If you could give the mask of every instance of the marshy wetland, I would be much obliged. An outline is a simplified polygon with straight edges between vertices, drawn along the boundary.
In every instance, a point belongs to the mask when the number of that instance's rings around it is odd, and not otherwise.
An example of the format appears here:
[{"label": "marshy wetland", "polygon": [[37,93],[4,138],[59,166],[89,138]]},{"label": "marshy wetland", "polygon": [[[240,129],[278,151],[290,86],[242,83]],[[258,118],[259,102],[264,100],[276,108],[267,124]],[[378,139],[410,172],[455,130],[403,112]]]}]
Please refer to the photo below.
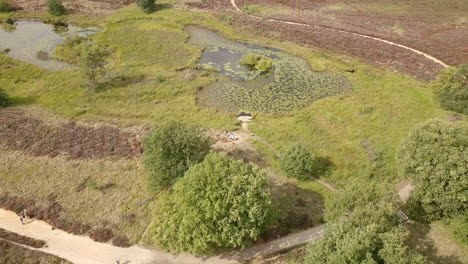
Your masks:
[{"label": "marshy wetland", "polygon": [[[186,32],[190,34],[190,40],[193,44],[200,45],[205,48],[198,64],[201,68],[210,71],[216,71],[222,75],[217,82],[199,91],[198,101],[201,105],[231,112],[245,111],[270,113],[287,112],[300,109],[319,99],[344,93],[351,89],[346,77],[325,72],[315,72],[307,61],[284,51],[230,40],[215,32],[201,27],[190,26],[185,28]],[[254,54],[272,59],[273,63],[272,69],[266,73],[241,64],[242,58],[249,54]]]}]

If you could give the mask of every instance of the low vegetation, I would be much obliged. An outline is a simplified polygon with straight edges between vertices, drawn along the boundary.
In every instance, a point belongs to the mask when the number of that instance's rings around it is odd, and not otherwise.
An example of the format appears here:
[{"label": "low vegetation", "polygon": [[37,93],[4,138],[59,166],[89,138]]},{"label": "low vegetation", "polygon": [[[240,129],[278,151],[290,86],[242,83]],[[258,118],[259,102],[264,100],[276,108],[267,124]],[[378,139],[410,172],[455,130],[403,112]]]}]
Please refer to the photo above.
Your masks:
[{"label": "low vegetation", "polygon": [[66,10],[64,6],[62,5],[61,0],[47,0],[47,6],[49,14],[53,15],[54,16],[61,16],[65,14],[66,12]]},{"label": "low vegetation", "polygon": [[436,97],[439,101],[443,108],[464,114],[468,114],[468,64],[463,64],[457,68],[451,67],[442,71],[433,86]]},{"label": "low vegetation", "polygon": [[79,64],[81,60],[81,54],[88,38],[80,36],[76,34],[72,34],[67,36],[64,41],[64,44],[60,44],[55,47],[52,54],[53,58],[73,64]]},{"label": "low vegetation", "polygon": [[200,128],[173,121],[158,127],[147,136],[144,141],[144,163],[149,175],[149,184],[151,189],[155,191],[159,191],[170,187],[192,166],[202,161],[210,150],[211,141]]},{"label": "low vegetation", "polygon": [[190,168],[184,177],[177,182],[174,187],[174,192],[160,201],[155,212],[154,226],[152,228],[154,238],[158,245],[167,250],[175,252],[188,252],[198,255],[212,254],[221,249],[241,247],[245,247],[258,237],[264,229],[270,206],[270,201],[266,175],[254,165],[233,160],[221,154],[210,153],[204,161]]},{"label": "low vegetation", "polygon": [[4,90],[0,88],[0,108],[4,107],[8,107],[6,106],[10,105],[10,100],[8,96]]},{"label": "low vegetation", "polygon": [[281,165],[282,169],[287,176],[295,178],[301,180],[310,180],[311,176],[317,176],[318,169],[318,165],[316,160],[313,154],[304,146],[300,144],[292,145],[284,156],[281,161]]},{"label": "low vegetation", "polygon": [[325,217],[327,221],[327,226],[323,238],[312,243],[305,258],[305,263],[309,264],[318,263],[388,263],[421,264],[426,263],[423,256],[409,249],[405,244],[408,234],[404,226],[399,223],[396,213],[398,209],[398,199],[388,186],[380,186],[365,180],[358,180],[332,196],[326,202]]},{"label": "low vegetation", "polygon": [[41,248],[47,245],[45,241],[36,239],[10,232],[1,228],[0,229],[0,240],[7,240],[11,242],[24,245],[35,248]]},{"label": "low vegetation", "polygon": [[6,13],[12,11],[11,5],[9,1],[10,0],[0,0],[0,13]]},{"label": "low vegetation", "polygon": [[434,220],[453,217],[462,212],[466,212],[468,209],[465,195],[468,188],[468,169],[466,165],[466,158],[468,155],[468,124],[465,122],[459,122],[451,123],[436,119],[425,122],[417,126],[401,144],[400,150],[398,154],[398,162],[403,175],[413,181],[416,187],[412,195],[414,211],[420,206],[420,210],[413,212],[414,216],[423,219]]},{"label": "low vegetation", "polygon": [[1,240],[0,238],[0,263],[5,264],[16,264],[20,263],[25,264],[71,264],[71,262],[61,258],[45,253],[24,248],[7,241]]},{"label": "low vegetation", "polygon": [[250,54],[247,54],[241,59],[240,64],[250,66],[261,72],[269,72],[273,65],[273,61],[271,58],[259,55],[248,53]]}]

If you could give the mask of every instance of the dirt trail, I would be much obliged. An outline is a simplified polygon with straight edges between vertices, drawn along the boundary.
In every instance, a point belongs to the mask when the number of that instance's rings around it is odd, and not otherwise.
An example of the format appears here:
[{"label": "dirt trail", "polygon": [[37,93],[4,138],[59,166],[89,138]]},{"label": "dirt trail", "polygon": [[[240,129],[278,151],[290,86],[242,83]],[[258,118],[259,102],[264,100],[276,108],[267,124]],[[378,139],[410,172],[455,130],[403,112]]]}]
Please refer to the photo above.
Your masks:
[{"label": "dirt trail", "polygon": [[43,221],[34,221],[23,226],[20,222],[18,217],[15,213],[6,210],[0,209],[0,228],[26,236],[46,241],[48,247],[42,248],[37,250],[58,256],[78,264],[115,264],[118,259],[121,263],[142,264],[148,264],[152,263],[163,264],[196,264],[200,263],[209,264],[223,264],[238,263],[234,260],[222,259],[219,257],[213,257],[206,259],[199,258],[186,254],[181,254],[177,256],[163,252],[159,250],[151,250],[136,246],[128,248],[121,248],[108,244],[95,242],[88,237],[72,235],[60,230],[52,230],[52,227]]},{"label": "dirt trail", "polygon": [[291,234],[279,239],[269,242],[271,243],[262,244],[250,247],[235,253],[230,254],[226,254],[229,258],[233,258],[240,262],[251,260],[259,256],[266,256],[289,249],[305,244],[313,240],[320,238],[323,234],[325,228],[324,224],[306,230]]},{"label": "dirt trail", "polygon": [[247,14],[237,7],[235,0],[230,0],[231,4],[237,11],[256,19],[259,19],[274,22],[307,27],[311,27],[333,31],[352,35],[377,41],[408,50],[423,56],[428,59],[436,63],[441,65],[445,68],[449,66],[442,61],[428,54],[416,49],[400,44],[380,38],[374,37],[367,35],[352,32],[344,30],[328,27],[321,26],[295,22],[275,19],[268,18],[264,18],[251,14]]}]

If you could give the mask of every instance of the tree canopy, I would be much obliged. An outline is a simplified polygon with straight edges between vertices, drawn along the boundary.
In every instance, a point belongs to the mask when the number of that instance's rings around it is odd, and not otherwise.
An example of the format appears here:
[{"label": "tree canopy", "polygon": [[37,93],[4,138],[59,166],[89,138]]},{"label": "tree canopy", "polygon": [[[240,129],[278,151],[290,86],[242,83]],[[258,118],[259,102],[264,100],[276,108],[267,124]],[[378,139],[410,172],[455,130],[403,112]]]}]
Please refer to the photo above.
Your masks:
[{"label": "tree canopy", "polygon": [[397,156],[398,162],[401,172],[404,176],[413,180],[416,188],[413,192],[411,200],[416,201],[427,215],[427,219],[430,220],[453,216],[468,209],[468,205],[467,201],[468,197],[468,124],[466,121],[451,123],[437,119],[433,119],[419,125],[413,129],[409,136],[402,141],[399,152]]},{"label": "tree canopy", "polygon": [[192,166],[187,172],[185,176],[176,183],[172,194],[160,200],[155,212],[154,238],[159,246],[166,250],[177,252],[189,252],[196,255],[213,253],[218,249],[240,247],[247,246],[260,235],[264,228],[270,209],[270,197],[265,173],[256,166],[231,159],[222,154],[210,153],[203,162]]},{"label": "tree canopy", "polygon": [[450,67],[442,71],[433,86],[434,88],[434,92],[442,107],[448,110],[450,110],[465,114],[468,114],[468,64],[464,64],[457,68]]},{"label": "tree canopy", "polygon": [[203,160],[210,150],[211,142],[210,138],[204,134],[204,131],[199,128],[175,121],[164,124],[160,127],[152,131],[144,140],[144,163],[149,175],[149,182],[152,189],[158,191],[172,186],[178,179],[182,177],[189,167]]},{"label": "tree canopy", "polygon": [[299,179],[304,180],[310,179],[310,176],[317,172],[318,167],[317,162],[314,156],[305,146],[298,144],[292,145],[284,156],[281,162],[281,167],[287,176]]},{"label": "tree canopy", "polygon": [[396,214],[399,204],[397,195],[391,192],[392,188],[385,185],[378,185],[362,180],[358,180],[332,196],[326,202],[326,212],[327,226],[323,238],[318,240],[309,247],[305,260],[305,264],[313,264],[317,263],[326,264],[380,263],[419,264],[425,263],[425,259],[420,255],[410,250],[404,243],[408,234],[404,227],[400,225]]}]

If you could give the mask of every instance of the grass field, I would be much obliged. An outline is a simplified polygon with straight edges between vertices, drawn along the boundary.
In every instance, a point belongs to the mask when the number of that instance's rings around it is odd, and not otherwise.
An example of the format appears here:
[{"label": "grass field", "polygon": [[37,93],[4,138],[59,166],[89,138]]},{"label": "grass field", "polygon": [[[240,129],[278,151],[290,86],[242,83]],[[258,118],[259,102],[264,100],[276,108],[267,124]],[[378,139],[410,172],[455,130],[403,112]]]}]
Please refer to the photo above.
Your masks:
[{"label": "grass field", "polygon": [[[252,131],[266,140],[281,152],[285,152],[290,145],[297,142],[307,145],[314,154],[329,163],[329,172],[322,177],[339,187],[346,184],[347,178],[372,177],[384,181],[394,182],[399,178],[394,158],[400,142],[416,124],[435,117],[446,118],[449,113],[441,109],[434,100],[428,84],[397,73],[375,69],[356,60],[332,55],[291,43],[262,37],[252,32],[233,29],[228,22],[208,13],[168,8],[162,8],[149,16],[132,5],[104,18],[85,16],[71,16],[66,19],[77,24],[99,26],[102,30],[93,37],[95,42],[109,47],[112,52],[108,67],[110,74],[122,77],[118,80],[106,79],[100,91],[92,92],[85,88],[78,69],[58,72],[50,72],[0,55],[0,85],[12,98],[16,106],[26,107],[33,105],[68,119],[90,122],[108,123],[123,126],[154,126],[171,119],[176,119],[218,130],[240,128],[235,115],[202,107],[196,103],[197,92],[211,85],[219,78],[216,73],[196,70],[195,64],[202,50],[188,42],[188,36],[183,29],[185,25],[200,25],[237,40],[279,48],[308,61],[312,69],[345,76],[350,84],[350,93],[316,101],[303,109],[284,114],[268,114],[254,113],[254,119],[249,125]],[[137,243],[150,222],[152,202],[140,207],[137,203],[150,197],[145,185],[145,174],[140,158],[111,160],[104,159],[70,160],[64,158],[32,157],[18,152],[0,151],[0,175],[0,186],[8,186],[8,192],[27,198],[32,198],[40,205],[46,206],[50,195],[55,194],[69,217],[96,227],[107,226],[113,227]],[[299,210],[317,210],[312,221],[317,224],[322,218],[323,201],[330,192],[314,181],[285,181],[281,187],[297,190],[301,199],[313,202]],[[287,216],[297,199],[285,196],[279,187],[275,199],[276,215]],[[274,173],[282,178],[278,158],[265,146],[256,141],[255,145],[265,156]],[[44,17],[44,13],[20,15],[24,17]],[[99,187],[107,184],[113,186],[103,191]],[[356,73],[345,73],[353,68]]]}]

